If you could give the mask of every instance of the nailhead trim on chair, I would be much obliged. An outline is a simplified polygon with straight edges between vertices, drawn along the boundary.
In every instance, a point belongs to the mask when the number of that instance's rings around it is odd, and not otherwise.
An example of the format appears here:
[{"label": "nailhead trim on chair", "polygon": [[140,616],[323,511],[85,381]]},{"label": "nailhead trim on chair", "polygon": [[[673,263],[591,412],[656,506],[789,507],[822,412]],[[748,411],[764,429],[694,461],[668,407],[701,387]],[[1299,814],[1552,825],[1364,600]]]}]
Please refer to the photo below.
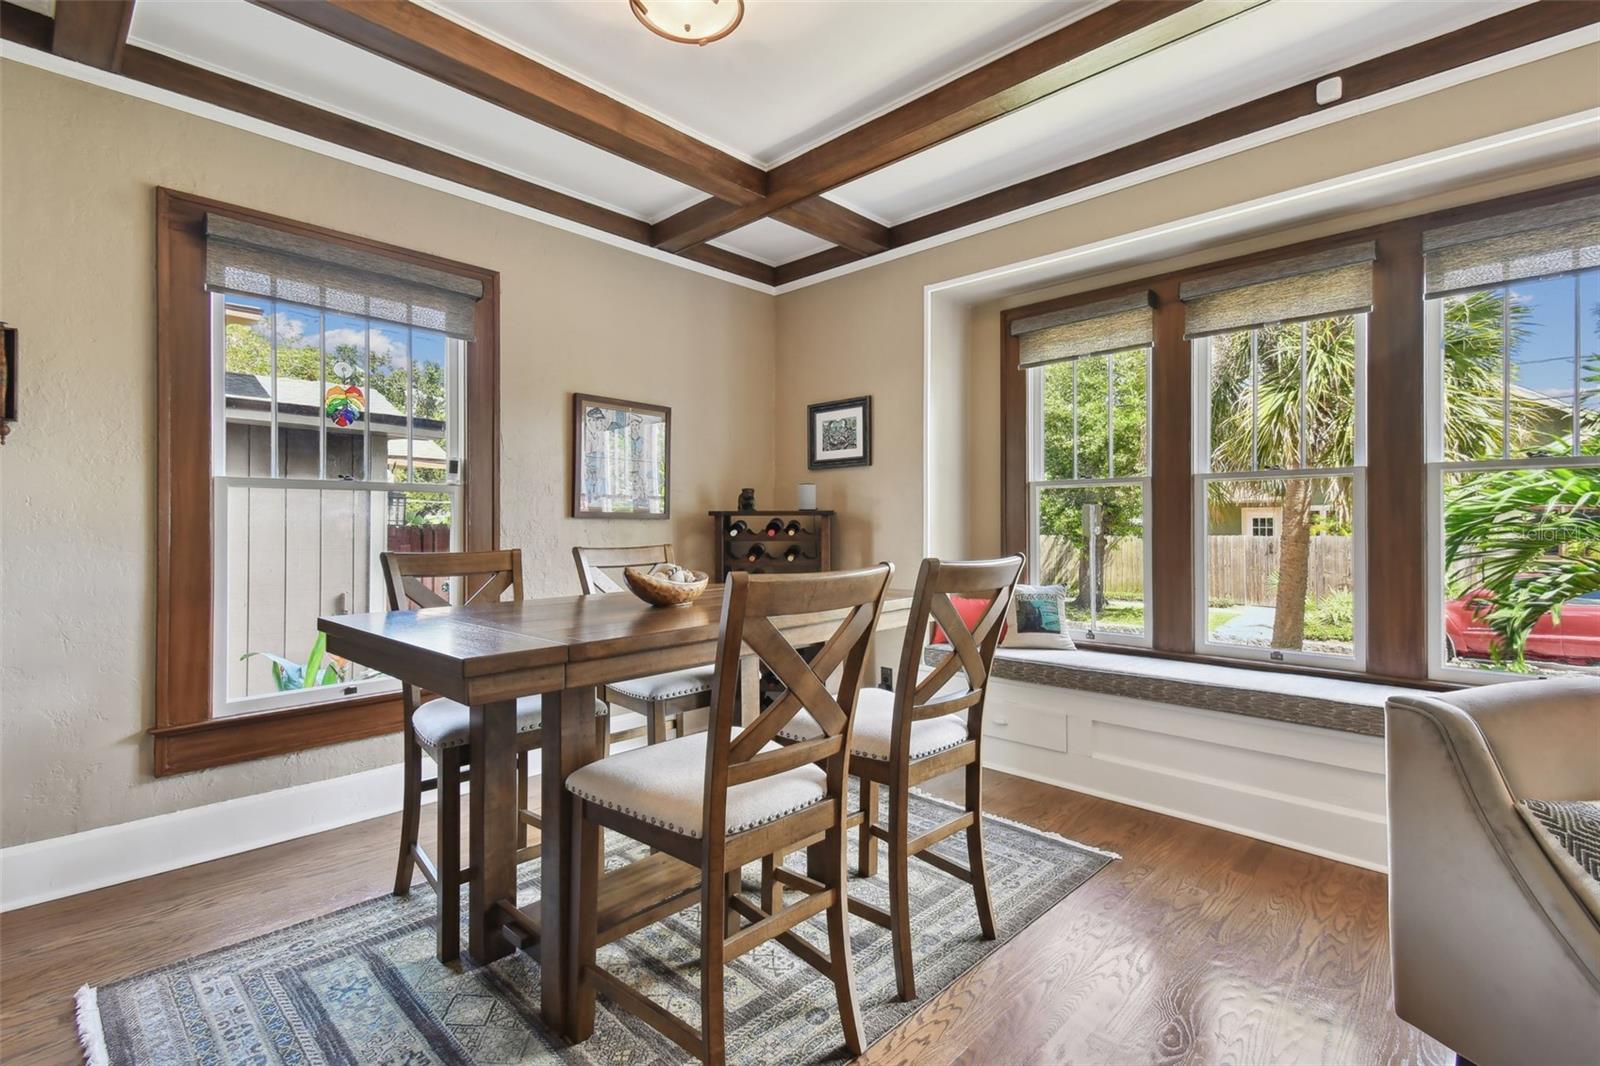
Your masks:
[{"label": "nailhead trim on chair", "polygon": [[[629,681],[608,684],[607,688],[636,699],[650,699],[663,701],[680,697],[710,692],[710,686],[703,683],[686,684],[682,687],[647,695],[638,691],[632,692],[628,691]],[[632,679],[638,681],[649,680],[649,678]]]},{"label": "nailhead trim on chair", "polygon": [[[619,805],[582,790],[574,788],[569,784],[568,789],[573,795],[585,800],[675,833],[697,839],[701,837],[703,827],[698,825],[691,828],[681,826],[673,822],[661,819],[651,814]],[[742,833],[779,820],[789,815],[816,805],[824,800],[818,799],[783,810],[759,821],[740,826],[735,832]]]},{"label": "nailhead trim on chair", "polygon": [[[917,761],[960,746],[970,738],[963,739],[914,755],[911,761]],[[852,757],[868,759],[875,762],[885,762],[889,761],[868,752],[852,747],[851,753]],[[779,736],[792,741],[801,742],[811,739],[818,739],[814,736],[810,737],[791,732],[786,729],[779,731]]]}]

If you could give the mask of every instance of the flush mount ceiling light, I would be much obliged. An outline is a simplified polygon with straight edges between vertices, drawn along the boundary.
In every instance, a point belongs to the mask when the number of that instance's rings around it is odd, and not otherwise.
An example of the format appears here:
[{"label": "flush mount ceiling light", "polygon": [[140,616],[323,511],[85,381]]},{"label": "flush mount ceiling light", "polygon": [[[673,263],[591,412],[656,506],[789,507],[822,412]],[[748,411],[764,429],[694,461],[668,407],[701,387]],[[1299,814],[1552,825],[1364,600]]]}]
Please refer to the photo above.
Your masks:
[{"label": "flush mount ceiling light", "polygon": [[679,43],[704,45],[727,36],[740,24],[744,11],[744,0],[630,0],[630,6],[641,23],[660,36]]}]

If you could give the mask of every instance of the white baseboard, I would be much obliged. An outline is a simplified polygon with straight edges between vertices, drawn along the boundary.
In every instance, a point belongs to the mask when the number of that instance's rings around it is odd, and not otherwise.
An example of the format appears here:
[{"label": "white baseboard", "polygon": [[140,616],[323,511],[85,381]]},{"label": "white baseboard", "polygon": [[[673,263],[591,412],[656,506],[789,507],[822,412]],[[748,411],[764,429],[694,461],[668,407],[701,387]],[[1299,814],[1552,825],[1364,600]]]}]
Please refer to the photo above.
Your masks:
[{"label": "white baseboard", "polygon": [[[165,872],[390,814],[400,810],[403,780],[401,763],[358,773],[0,849],[0,913]],[[642,739],[614,744],[613,754],[641,745]],[[434,802],[435,792],[424,793],[423,803]],[[539,776],[536,759],[529,780]],[[425,760],[424,775],[433,774]]]},{"label": "white baseboard", "polygon": [[399,809],[402,795],[402,764],[395,765],[0,849],[0,911],[11,910],[215,859],[392,813]]},{"label": "white baseboard", "polygon": [[[1382,740],[1195,709],[1185,709],[996,679],[986,715],[986,764],[996,769],[1380,871],[1385,868]],[[397,765],[0,849],[0,912],[157,874],[392,813],[400,808],[403,768]]]}]

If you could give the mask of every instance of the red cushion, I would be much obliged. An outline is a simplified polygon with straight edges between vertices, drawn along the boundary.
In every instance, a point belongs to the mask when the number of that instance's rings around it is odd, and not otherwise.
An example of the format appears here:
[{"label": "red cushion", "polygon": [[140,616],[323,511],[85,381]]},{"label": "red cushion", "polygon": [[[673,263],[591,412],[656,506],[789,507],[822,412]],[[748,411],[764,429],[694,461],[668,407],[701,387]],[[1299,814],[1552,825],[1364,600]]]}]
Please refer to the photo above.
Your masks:
[{"label": "red cushion", "polygon": [[[977,625],[992,602],[992,600],[951,596],[950,599],[959,616],[970,630]],[[946,633],[936,622],[933,631],[932,642],[938,644],[946,644],[950,642]],[[1007,625],[1002,623],[1000,638],[1003,642],[1006,633]]]}]

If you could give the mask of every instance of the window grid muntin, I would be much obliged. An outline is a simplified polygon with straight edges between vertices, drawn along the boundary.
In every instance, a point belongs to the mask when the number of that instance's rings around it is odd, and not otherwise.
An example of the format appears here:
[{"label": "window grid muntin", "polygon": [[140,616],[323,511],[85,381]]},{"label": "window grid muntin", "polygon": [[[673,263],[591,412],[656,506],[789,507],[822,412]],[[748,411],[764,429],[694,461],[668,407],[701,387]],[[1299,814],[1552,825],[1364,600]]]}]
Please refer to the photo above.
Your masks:
[{"label": "window grid muntin", "polygon": [[[1028,520],[1028,542],[1031,547],[1027,564],[1028,582],[1038,583],[1041,558],[1039,516],[1042,491],[1050,489],[1139,487],[1141,491],[1142,632],[1138,635],[1088,630],[1092,640],[1148,647],[1152,641],[1152,562],[1149,537],[1149,519],[1151,504],[1150,445],[1148,435],[1153,409],[1153,345],[1134,349],[1126,349],[1073,359],[1072,392],[1073,423],[1072,478],[1054,479],[1045,477],[1044,418],[1044,376],[1050,364],[1037,364],[1024,368],[1027,404]],[[1115,470],[1115,358],[1133,351],[1142,352],[1145,389],[1144,438],[1140,463],[1143,473],[1135,476],[1111,476]],[[1107,478],[1080,478],[1079,436],[1078,363],[1088,360],[1103,360],[1107,375]],[[1098,617],[1098,605],[1090,595],[1091,627]],[[1087,632],[1069,624],[1080,633]]]},{"label": "window grid muntin", "polygon": [[[1584,356],[1581,294],[1584,277],[1600,277],[1600,268],[1587,268],[1525,281],[1538,281],[1571,276],[1575,286],[1573,334],[1574,383],[1570,455],[1513,457],[1510,427],[1510,359],[1509,326],[1512,283],[1498,283],[1471,290],[1449,293],[1425,301],[1424,329],[1427,456],[1425,467],[1427,570],[1428,675],[1432,680],[1476,684],[1494,684],[1550,675],[1545,672],[1521,673],[1491,667],[1480,669],[1452,665],[1445,657],[1444,609],[1447,595],[1444,549],[1444,484],[1449,475],[1545,469],[1600,469],[1600,455],[1585,455],[1581,448],[1582,380]],[[1445,359],[1444,309],[1447,301],[1484,292],[1501,292],[1501,401],[1502,415],[1500,456],[1490,459],[1449,459],[1445,457],[1448,410]]]},{"label": "window grid muntin", "polygon": [[[226,295],[210,293],[213,353],[212,520],[213,624],[212,717],[231,717],[239,714],[337,702],[399,691],[399,682],[387,676],[365,678],[349,683],[230,698],[228,693],[229,619],[229,488],[364,493],[373,495],[372,511],[386,515],[388,495],[419,492],[447,496],[451,507],[450,550],[460,550],[463,536],[461,442],[465,440],[465,422],[462,417],[467,343],[445,334],[445,481],[416,482],[414,409],[415,371],[412,343],[418,326],[390,324],[407,332],[406,412],[407,474],[405,481],[372,481],[371,426],[372,422],[371,317],[365,317],[366,350],[364,360],[368,407],[363,417],[362,457],[369,479],[327,478],[327,416],[322,402],[315,405],[318,438],[318,478],[290,477],[283,472],[279,438],[278,367],[279,304],[289,303],[298,310],[318,313],[319,397],[326,397],[327,363],[326,317],[320,308],[269,297],[250,297],[267,305],[270,342],[269,475],[229,475],[226,471]],[[367,609],[386,610],[377,553],[388,547],[375,541],[369,547]],[[386,473],[390,465],[386,454],[381,458]]]},{"label": "window grid muntin", "polygon": [[[1348,315],[1354,320],[1354,397],[1351,465],[1324,467],[1307,464],[1306,395],[1308,322],[1299,323],[1300,432],[1300,466],[1281,468],[1260,468],[1259,438],[1260,332],[1274,322],[1250,328],[1251,470],[1213,472],[1212,360],[1214,336],[1191,340],[1194,483],[1191,519],[1195,593],[1193,625],[1196,649],[1204,654],[1365,671],[1366,663],[1367,584],[1366,579],[1366,366],[1368,350],[1368,313]],[[1208,493],[1212,481],[1331,480],[1348,477],[1351,491],[1353,638],[1351,655],[1213,642],[1210,638],[1209,603],[1211,598]]]}]

